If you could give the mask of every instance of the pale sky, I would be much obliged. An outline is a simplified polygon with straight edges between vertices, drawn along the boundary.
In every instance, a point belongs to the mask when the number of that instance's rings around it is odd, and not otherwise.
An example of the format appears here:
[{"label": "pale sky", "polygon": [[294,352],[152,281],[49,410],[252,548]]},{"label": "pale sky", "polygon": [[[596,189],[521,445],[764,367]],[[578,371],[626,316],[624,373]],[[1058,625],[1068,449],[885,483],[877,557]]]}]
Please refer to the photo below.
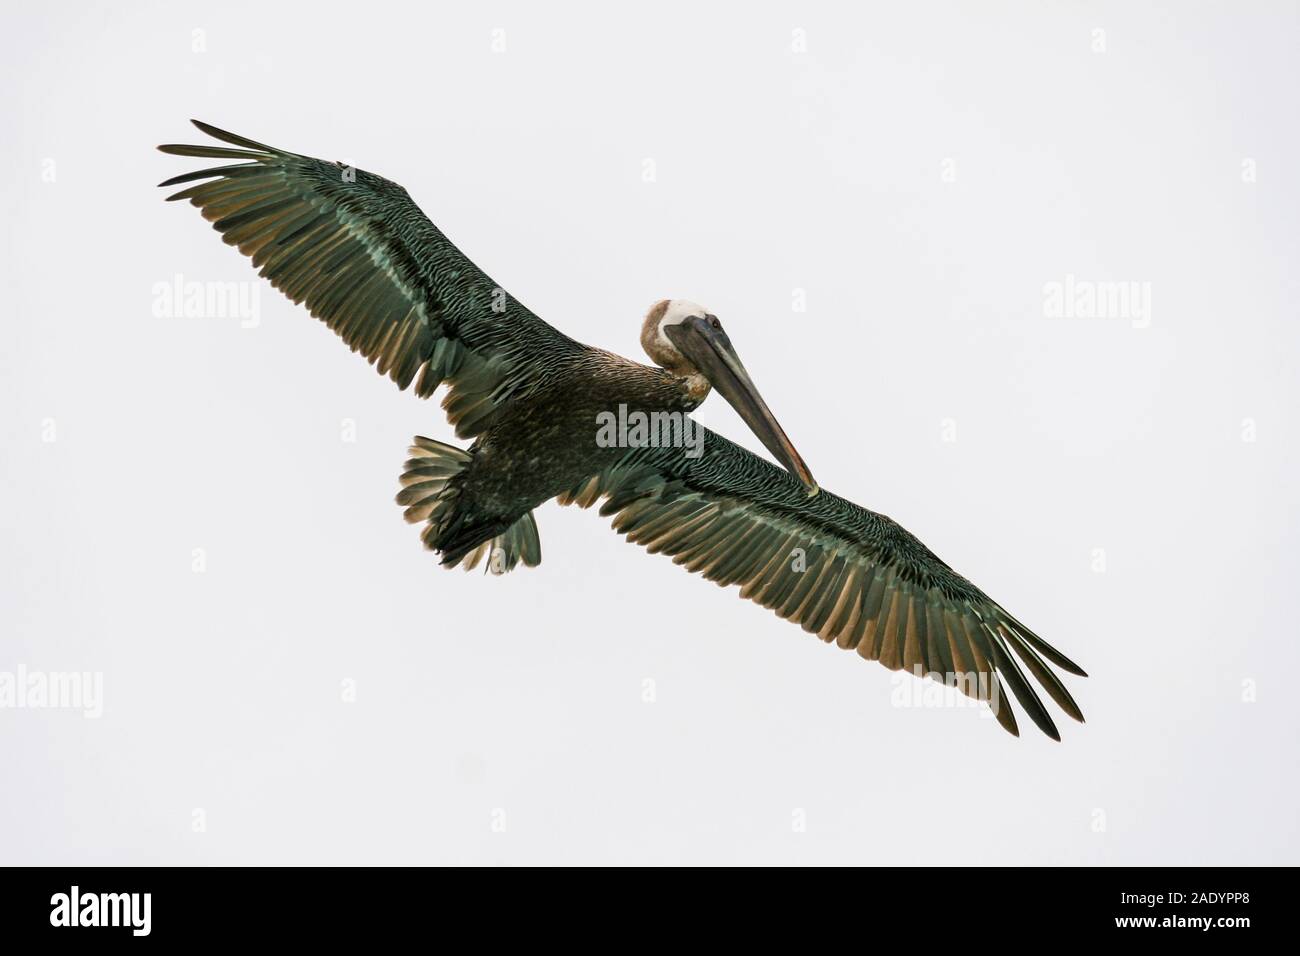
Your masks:
[{"label": "pale sky", "polygon": [[[88,673],[94,707],[0,707],[0,863],[840,863],[1296,864],[1296,709],[1287,703],[1297,662],[1297,216],[1297,15],[1288,4],[898,4],[870,12],[857,5],[663,3],[618,16],[604,6],[313,4],[220,3],[6,8],[1,36],[4,349],[0,349],[0,675]],[[971,707],[917,706],[907,683],[618,538],[595,513],[544,505],[537,514],[544,561],[501,578],[440,570],[392,500],[412,435],[455,441],[438,405],[401,392],[269,286],[186,205],[165,203],[156,182],[204,163],[155,153],[158,142],[200,142],[189,116],[286,149],[356,164],[402,183],[435,223],[508,290],[570,336],[640,359],[639,319],[657,298],[692,298],[717,313],[781,422],[825,487],[895,519],[1093,676],[1067,680],[1089,722],[1060,718],[1060,745],[1023,725],[1017,741]],[[242,284],[226,315],[158,305],[175,284]],[[714,396],[698,419],[761,452],[734,412]]]}]

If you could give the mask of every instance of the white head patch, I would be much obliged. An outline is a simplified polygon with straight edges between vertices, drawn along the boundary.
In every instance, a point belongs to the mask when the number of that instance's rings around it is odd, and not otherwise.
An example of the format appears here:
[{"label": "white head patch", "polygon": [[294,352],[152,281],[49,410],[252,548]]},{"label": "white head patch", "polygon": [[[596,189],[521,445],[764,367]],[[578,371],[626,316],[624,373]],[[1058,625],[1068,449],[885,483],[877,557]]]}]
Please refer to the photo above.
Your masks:
[{"label": "white head patch", "polygon": [[702,317],[708,314],[708,309],[696,303],[686,300],[674,299],[670,301],[660,322],[660,326],[679,324],[689,318],[694,317]]},{"label": "white head patch", "polygon": [[676,348],[665,336],[663,330],[666,326],[679,324],[692,317],[702,317],[709,314],[707,308],[688,300],[674,299],[669,301],[663,316],[659,323],[657,337],[661,344],[670,350],[675,352]]}]

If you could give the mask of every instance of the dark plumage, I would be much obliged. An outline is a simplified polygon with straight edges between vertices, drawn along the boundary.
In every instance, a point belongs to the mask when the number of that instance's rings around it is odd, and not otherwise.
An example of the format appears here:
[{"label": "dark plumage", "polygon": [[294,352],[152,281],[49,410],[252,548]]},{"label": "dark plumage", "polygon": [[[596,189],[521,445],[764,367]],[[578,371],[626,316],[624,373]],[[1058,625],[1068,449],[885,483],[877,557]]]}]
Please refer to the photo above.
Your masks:
[{"label": "dark plumage", "polygon": [[[475,566],[486,556],[494,572],[541,561],[533,509],[550,498],[587,507],[605,499],[600,509],[626,537],[762,604],[822,638],[887,666],[953,677],[962,691],[990,703],[1005,729],[1018,733],[1003,681],[1039,728],[1057,740],[1060,735],[1017,660],[1067,714],[1082,721],[1081,712],[1047,662],[1080,676],[1085,672],[1030,631],[893,521],[820,489],[751,383],[715,316],[680,300],[660,302],[647,317],[641,341],[660,367],[646,366],[576,342],[533,315],[468,260],[423,214],[400,186],[367,172],[279,150],[194,121],[201,130],[234,147],[162,145],[168,154],[240,161],[178,176],[160,185],[192,184],[167,198],[188,200],[279,289],[326,323],[400,387],[426,398],[445,383],[444,407],[459,437],[476,439],[468,451],[417,437],[404,471],[398,500],[410,521],[424,523],[423,541],[449,565]],[[683,415],[698,406],[712,386],[722,390],[786,470],[697,425],[703,443],[697,458],[676,447],[610,447],[597,440],[597,417],[615,410]]]}]

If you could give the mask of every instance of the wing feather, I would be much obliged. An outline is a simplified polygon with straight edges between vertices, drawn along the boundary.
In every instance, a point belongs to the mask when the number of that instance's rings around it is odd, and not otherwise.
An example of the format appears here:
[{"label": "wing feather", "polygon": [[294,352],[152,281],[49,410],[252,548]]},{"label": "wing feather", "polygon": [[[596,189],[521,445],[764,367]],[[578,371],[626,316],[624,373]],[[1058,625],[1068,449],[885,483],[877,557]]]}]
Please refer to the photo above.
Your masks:
[{"label": "wing feather", "polygon": [[464,256],[422,213],[403,188],[374,174],[274,148],[195,120],[193,125],[228,146],[170,144],[158,147],[165,153],[188,157],[243,160],[177,175],[159,184],[165,187],[190,184],[166,198],[188,201],[278,289],[311,312],[403,390],[412,385],[423,398],[445,383],[451,386],[443,403],[461,438],[480,434],[503,404],[544,384],[559,361],[587,350],[528,311]]},{"label": "wing feather", "polygon": [[722,585],[737,585],[741,596],[769,608],[823,640],[894,669],[937,678],[988,705],[1001,725],[1013,735],[1019,731],[1006,688],[1039,728],[1056,740],[1060,734],[1017,658],[1035,682],[1072,718],[1083,720],[1080,709],[1046,660],[1074,674],[1083,670],[1030,631],[893,521],[826,492],[810,499],[792,475],[705,429],[704,455],[694,461],[671,449],[637,449],[611,469],[590,477],[560,498],[587,507],[604,498],[601,510],[628,539]]}]

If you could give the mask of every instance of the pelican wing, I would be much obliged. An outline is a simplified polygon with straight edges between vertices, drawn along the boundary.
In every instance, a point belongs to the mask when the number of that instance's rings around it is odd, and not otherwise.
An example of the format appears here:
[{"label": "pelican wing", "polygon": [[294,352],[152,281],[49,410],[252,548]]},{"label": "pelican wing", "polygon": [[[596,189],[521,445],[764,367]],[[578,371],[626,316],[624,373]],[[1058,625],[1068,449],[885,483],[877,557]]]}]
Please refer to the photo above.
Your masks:
[{"label": "pelican wing", "polygon": [[460,437],[481,433],[494,410],[540,384],[557,357],[586,348],[538,318],[506,293],[457,249],[413,202],[401,186],[362,170],[279,150],[195,121],[200,130],[234,147],[165,145],[158,149],[176,155],[238,161],[169,178],[161,187],[200,181],[168,197],[169,201],[187,199],[281,291],[306,307],[403,389],[414,383],[416,394],[428,398],[443,381],[451,386],[443,404]]},{"label": "pelican wing", "polygon": [[692,460],[679,448],[640,448],[559,498],[561,502],[590,506],[605,497],[600,514],[613,517],[613,527],[631,540],[723,586],[739,586],[741,596],[761,604],[819,637],[888,667],[940,678],[973,697],[987,702],[1006,731],[1019,734],[1003,681],[1041,731],[1059,741],[1059,732],[1017,659],[1067,714],[1082,722],[1079,707],[1044,659],[1071,673],[1085,677],[1084,671],[1024,626],[894,521],[823,490],[812,498],[791,474],[703,427],[703,454]]}]

